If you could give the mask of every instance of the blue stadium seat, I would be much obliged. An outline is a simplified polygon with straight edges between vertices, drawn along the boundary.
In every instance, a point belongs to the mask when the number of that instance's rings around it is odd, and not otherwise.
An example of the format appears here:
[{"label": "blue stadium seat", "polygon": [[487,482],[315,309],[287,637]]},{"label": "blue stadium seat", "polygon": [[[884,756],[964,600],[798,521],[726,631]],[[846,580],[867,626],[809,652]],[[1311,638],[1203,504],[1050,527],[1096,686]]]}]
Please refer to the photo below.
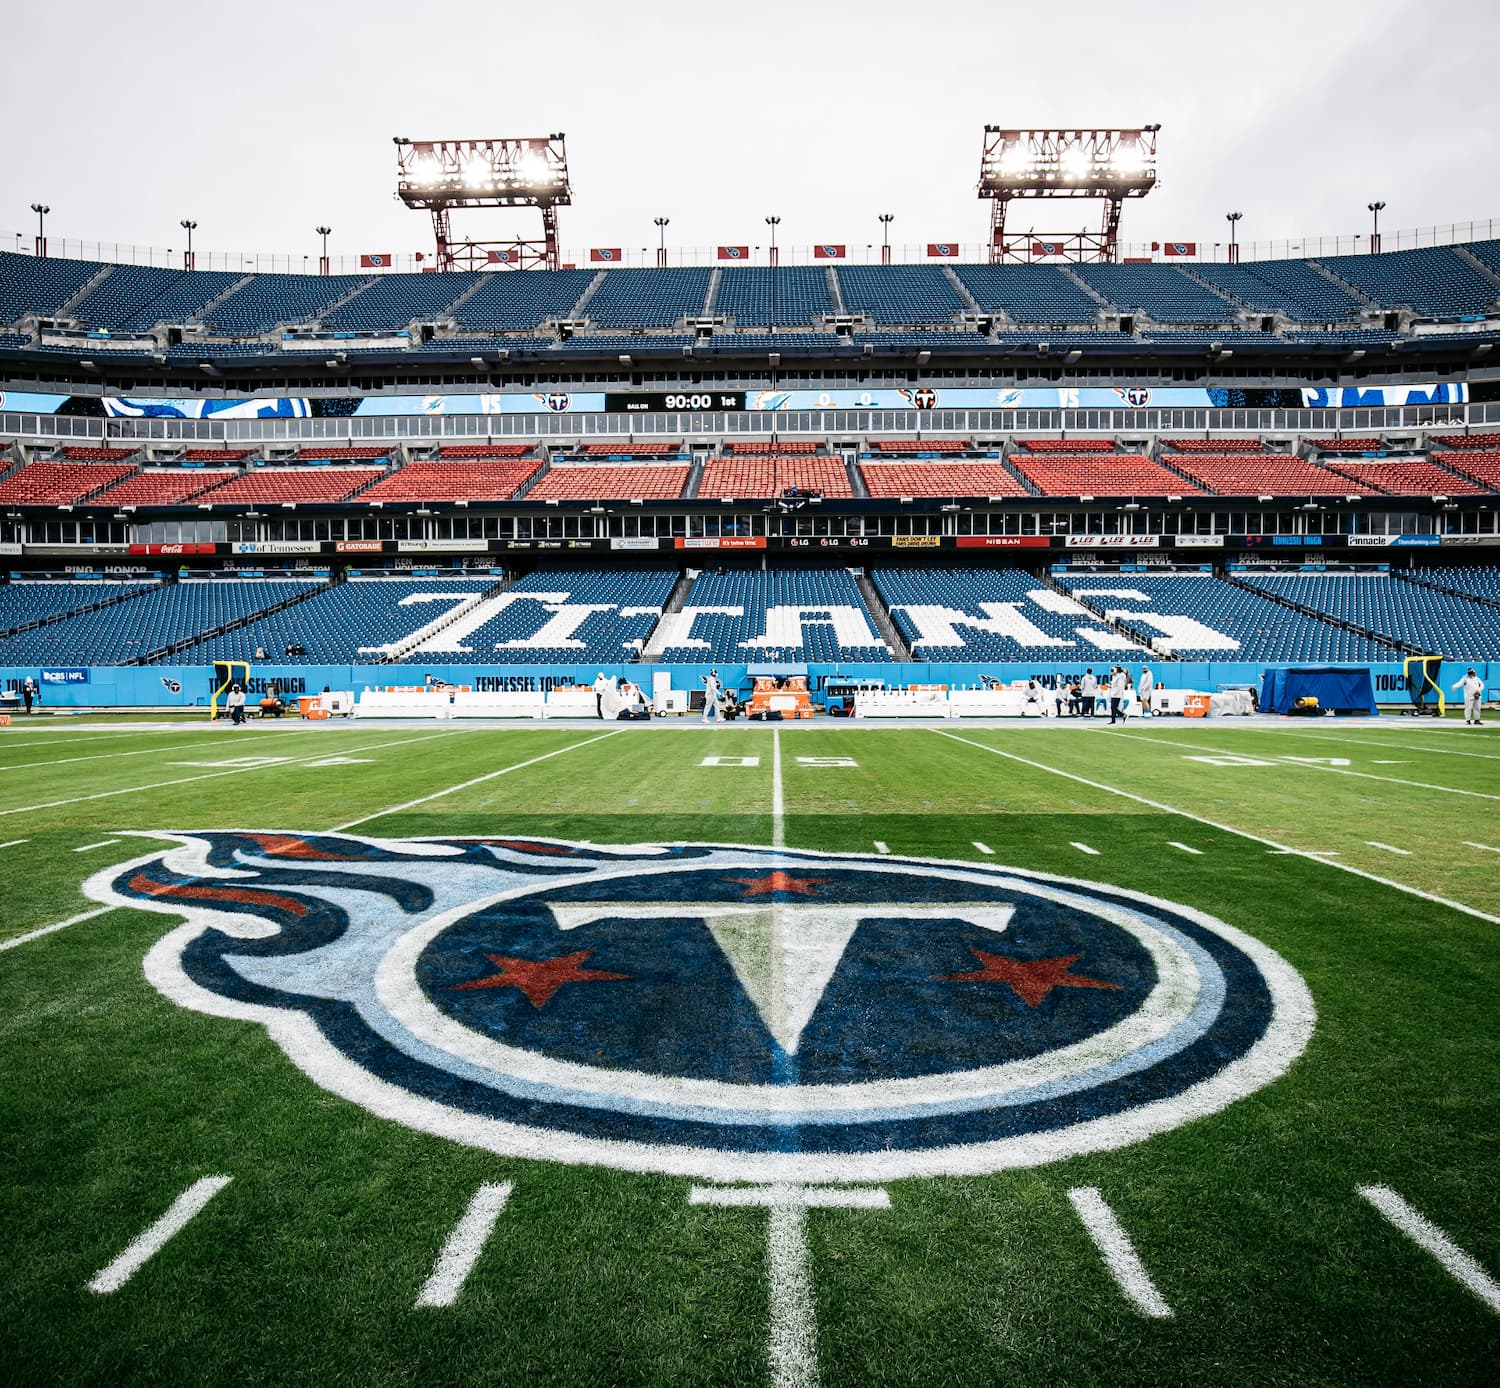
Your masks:
[{"label": "blue stadium seat", "polygon": [[1082,326],[1096,322],[1102,307],[1054,265],[960,265],[953,268],[982,310],[1004,312],[1015,324],[1073,325]]},{"label": "blue stadium seat", "polygon": [[317,322],[328,305],[347,295],[371,277],[360,275],[326,276],[264,274],[254,276],[246,285],[227,297],[206,315],[203,320],[212,331],[228,336],[254,336],[284,325],[299,325]]},{"label": "blue stadium seat", "polygon": [[1159,264],[1117,265],[1079,265],[1074,272],[1121,312],[1144,313],[1158,323],[1204,324],[1234,322],[1236,315],[1235,306],[1193,280],[1177,266]]},{"label": "blue stadium seat", "polygon": [[671,327],[685,317],[697,317],[701,315],[711,273],[708,268],[680,268],[676,269],[615,269],[607,272],[599,288],[590,298],[584,310],[585,316],[604,328],[639,329]]},{"label": "blue stadium seat", "polygon": [[481,275],[479,287],[454,309],[452,317],[466,331],[522,332],[535,329],[548,319],[566,318],[598,272],[585,270],[541,271],[487,271]]},{"label": "blue stadium seat", "polygon": [[[714,309],[715,315],[727,317],[740,326],[814,325],[837,310],[824,268],[813,266],[787,266],[774,269],[767,267],[736,267],[723,269]],[[773,319],[773,287],[775,315]]]},{"label": "blue stadium seat", "polygon": [[30,315],[52,316],[103,268],[99,262],[33,257],[0,251],[0,324],[10,324]]},{"label": "blue stadium seat", "polygon": [[1420,315],[1435,317],[1455,317],[1483,314],[1500,299],[1500,288],[1463,259],[1452,247],[1442,246],[1372,255],[1320,257],[1318,262],[1386,309],[1408,308]]},{"label": "blue stadium seat", "polygon": [[872,323],[908,325],[949,323],[968,307],[941,267],[900,265],[885,267],[841,267],[836,271],[846,309],[851,313],[864,313]]}]

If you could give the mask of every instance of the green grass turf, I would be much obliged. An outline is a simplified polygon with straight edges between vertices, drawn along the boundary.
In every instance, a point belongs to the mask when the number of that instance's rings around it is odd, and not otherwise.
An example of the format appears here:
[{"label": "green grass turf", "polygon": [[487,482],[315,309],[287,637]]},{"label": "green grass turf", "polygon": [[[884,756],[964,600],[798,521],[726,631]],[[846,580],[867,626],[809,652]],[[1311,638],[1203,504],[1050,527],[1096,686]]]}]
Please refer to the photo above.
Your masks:
[{"label": "green grass turf", "polygon": [[[1458,727],[1300,725],[1226,728],[1162,720],[1128,729],[950,728],[795,727],[778,738],[789,846],[1000,862],[1148,891],[1216,914],[1267,942],[1302,972],[1319,1009],[1312,1046],[1284,1078],[1218,1114],[1119,1151],[984,1177],[892,1182],[889,1211],[813,1211],[808,1218],[823,1383],[1247,1384],[1492,1382],[1500,1319],[1354,1194],[1356,1184],[1389,1184],[1500,1276],[1496,924],[1320,862],[1273,852],[1252,834],[1499,916],[1500,888],[1500,849],[1500,743]],[[499,1158],[383,1122],[309,1081],[257,1026],[180,1009],[145,983],[140,961],[170,923],[158,914],[120,909],[0,955],[0,1376],[6,1383],[765,1383],[765,1212],[689,1207],[686,1181]],[[583,747],[599,728],[255,727],[77,732],[59,722],[0,740],[0,843],[7,904],[0,939],[86,911],[82,879],[150,847],[139,838],[73,853],[131,830],[243,827],[405,835],[544,834],[622,843],[685,838],[771,843],[774,743],[769,728],[631,728]],[[516,1188],[455,1308],[413,1309],[435,1255],[479,1183],[500,1179]],[[1176,1316],[1148,1322],[1121,1296],[1066,1199],[1081,1184],[1102,1189]],[[235,1180],[117,1295],[96,1298],[83,1285],[197,1177],[218,1172]],[[252,768],[179,766],[261,756],[287,759]],[[704,756],[759,756],[757,767],[702,767]],[[798,757],[851,757],[854,768],[805,765]],[[1222,766],[1189,759],[1225,755],[1266,763]]]}]

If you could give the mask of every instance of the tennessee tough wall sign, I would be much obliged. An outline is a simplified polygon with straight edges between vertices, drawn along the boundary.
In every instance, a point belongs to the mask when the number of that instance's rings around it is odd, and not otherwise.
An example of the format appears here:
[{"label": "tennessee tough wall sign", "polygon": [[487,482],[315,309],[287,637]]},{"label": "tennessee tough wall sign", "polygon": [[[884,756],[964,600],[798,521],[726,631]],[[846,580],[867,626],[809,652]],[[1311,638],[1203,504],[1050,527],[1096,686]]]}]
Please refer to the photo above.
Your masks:
[{"label": "tennessee tough wall sign", "polygon": [[220,831],[174,835],[176,846],[94,876],[85,887],[94,900],[187,918],[149,951],[144,970],[155,988],[187,1008],[261,1023],[297,1065],[324,1088],[404,1125],[507,1155],[721,1179],[828,1181],[985,1172],[1126,1145],[1218,1110],[1280,1076],[1307,1045],[1315,1014],[1304,982],[1280,956],[1231,926],[1183,906],[1110,887],[1003,867],[712,845],[612,847],[535,839],[378,840],[328,834]]}]

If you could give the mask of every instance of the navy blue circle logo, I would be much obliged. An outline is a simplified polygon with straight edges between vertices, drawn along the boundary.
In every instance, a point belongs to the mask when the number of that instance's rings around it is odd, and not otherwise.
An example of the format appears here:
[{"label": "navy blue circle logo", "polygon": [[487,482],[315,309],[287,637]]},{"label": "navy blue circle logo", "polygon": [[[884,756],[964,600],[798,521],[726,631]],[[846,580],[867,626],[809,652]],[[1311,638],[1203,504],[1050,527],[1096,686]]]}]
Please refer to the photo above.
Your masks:
[{"label": "navy blue circle logo", "polygon": [[1123,1145],[1213,1112],[1281,1075],[1307,1044],[1314,1012],[1304,983],[1277,954],[1230,926],[1180,905],[1088,882],[975,864],[708,845],[609,847],[532,839],[384,841],[329,834],[203,832],[89,881],[93,898],[187,918],[149,953],[146,973],[162,992],[191,1008],[261,1021],[293,1060],[322,1085],[396,1121],[499,1152],[728,1179],[840,1180],[988,1171]]}]

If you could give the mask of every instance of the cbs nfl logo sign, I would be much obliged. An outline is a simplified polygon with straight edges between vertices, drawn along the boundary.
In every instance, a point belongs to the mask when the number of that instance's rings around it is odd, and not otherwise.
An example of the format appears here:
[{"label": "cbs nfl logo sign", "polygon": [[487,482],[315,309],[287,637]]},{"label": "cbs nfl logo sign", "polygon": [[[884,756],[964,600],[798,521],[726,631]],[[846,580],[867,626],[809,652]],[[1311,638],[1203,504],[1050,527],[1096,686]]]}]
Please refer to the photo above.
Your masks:
[{"label": "cbs nfl logo sign", "polygon": [[175,844],[94,876],[85,889],[98,902],[159,911],[179,920],[146,957],[146,977],[169,999],[202,1012],[259,1023],[317,1084],[397,1123],[506,1155],[720,1179],[835,1182],[986,1172],[1123,1146],[1212,1113],[1280,1077],[1307,1045],[1315,1015],[1305,983],[1278,954],[1229,925],[1186,907],[1120,889],[997,866],[713,845],[611,847],[540,839],[378,840],[331,834],[219,831],[167,835]]}]

